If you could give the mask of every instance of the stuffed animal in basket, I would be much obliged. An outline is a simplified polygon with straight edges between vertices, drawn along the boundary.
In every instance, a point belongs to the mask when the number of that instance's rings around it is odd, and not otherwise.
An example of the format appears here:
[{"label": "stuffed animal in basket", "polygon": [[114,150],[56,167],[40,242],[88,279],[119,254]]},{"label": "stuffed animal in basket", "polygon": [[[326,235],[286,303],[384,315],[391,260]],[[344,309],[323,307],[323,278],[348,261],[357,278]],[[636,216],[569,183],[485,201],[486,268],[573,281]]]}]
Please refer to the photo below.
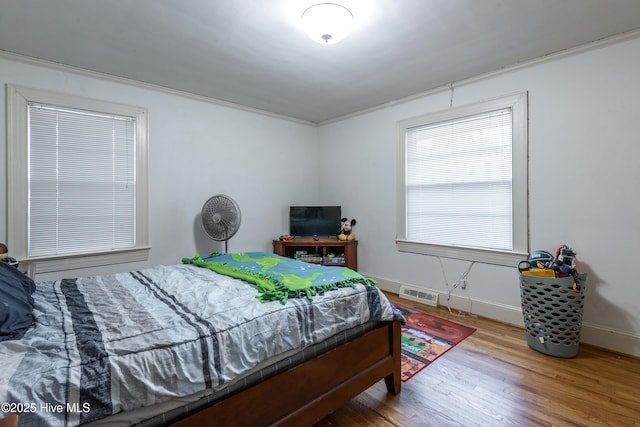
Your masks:
[{"label": "stuffed animal in basket", "polygon": [[356,236],[352,231],[352,227],[356,225],[356,220],[354,219],[349,220],[349,219],[345,217],[341,219],[341,226],[340,231],[338,235],[339,240],[347,241],[348,240],[354,240]]}]

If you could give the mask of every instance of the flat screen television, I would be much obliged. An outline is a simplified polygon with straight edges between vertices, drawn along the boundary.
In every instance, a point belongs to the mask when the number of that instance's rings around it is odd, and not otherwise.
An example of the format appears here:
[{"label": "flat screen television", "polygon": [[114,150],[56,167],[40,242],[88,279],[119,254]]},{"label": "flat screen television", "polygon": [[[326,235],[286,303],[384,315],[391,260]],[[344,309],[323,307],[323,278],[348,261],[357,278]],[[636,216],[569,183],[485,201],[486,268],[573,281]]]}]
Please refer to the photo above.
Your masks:
[{"label": "flat screen television", "polygon": [[289,233],[292,237],[301,236],[313,236],[324,237],[337,236],[340,230],[341,206],[291,206],[289,213]]}]

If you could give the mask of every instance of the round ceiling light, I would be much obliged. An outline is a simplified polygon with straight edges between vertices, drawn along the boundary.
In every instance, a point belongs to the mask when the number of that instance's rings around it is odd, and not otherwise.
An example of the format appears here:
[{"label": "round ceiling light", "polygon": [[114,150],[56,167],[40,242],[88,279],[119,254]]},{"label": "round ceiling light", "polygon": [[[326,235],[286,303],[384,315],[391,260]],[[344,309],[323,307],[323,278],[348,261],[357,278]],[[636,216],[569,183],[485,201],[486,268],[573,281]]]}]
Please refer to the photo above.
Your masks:
[{"label": "round ceiling light", "polygon": [[346,7],[333,3],[320,3],[312,6],[305,10],[302,16],[303,25],[306,32],[312,40],[322,44],[334,44],[344,39],[348,34],[351,28],[353,21],[353,15]]}]

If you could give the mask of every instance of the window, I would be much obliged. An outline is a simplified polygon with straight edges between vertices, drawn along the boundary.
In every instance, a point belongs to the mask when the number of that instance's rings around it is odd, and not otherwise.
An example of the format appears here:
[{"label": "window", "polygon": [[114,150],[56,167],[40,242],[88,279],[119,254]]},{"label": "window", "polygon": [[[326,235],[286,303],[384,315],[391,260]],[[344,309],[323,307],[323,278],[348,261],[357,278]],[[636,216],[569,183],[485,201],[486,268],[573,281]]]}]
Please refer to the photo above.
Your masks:
[{"label": "window", "polygon": [[397,246],[400,251],[412,252],[502,265],[513,266],[528,253],[527,132],[527,95],[524,93],[468,106],[460,107],[401,121],[398,126],[398,138],[399,204]]},{"label": "window", "polygon": [[36,273],[135,261],[146,260],[148,252],[147,231],[147,184],[146,179],[147,129],[145,109],[16,86],[8,86],[8,205],[12,207],[8,213],[8,243],[14,257],[34,265]]}]

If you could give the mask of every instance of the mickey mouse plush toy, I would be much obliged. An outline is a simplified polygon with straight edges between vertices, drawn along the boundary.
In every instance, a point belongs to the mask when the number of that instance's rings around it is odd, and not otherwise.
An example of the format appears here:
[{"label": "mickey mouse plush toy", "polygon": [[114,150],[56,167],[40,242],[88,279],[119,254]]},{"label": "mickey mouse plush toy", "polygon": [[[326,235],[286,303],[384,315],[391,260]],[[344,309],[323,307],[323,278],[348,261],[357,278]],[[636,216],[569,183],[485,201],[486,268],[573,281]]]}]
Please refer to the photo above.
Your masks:
[{"label": "mickey mouse plush toy", "polygon": [[356,225],[356,220],[354,219],[349,220],[345,217],[341,219],[341,226],[340,231],[338,235],[339,240],[344,240],[342,241],[350,240],[354,240],[356,236],[352,231],[352,227]]}]

